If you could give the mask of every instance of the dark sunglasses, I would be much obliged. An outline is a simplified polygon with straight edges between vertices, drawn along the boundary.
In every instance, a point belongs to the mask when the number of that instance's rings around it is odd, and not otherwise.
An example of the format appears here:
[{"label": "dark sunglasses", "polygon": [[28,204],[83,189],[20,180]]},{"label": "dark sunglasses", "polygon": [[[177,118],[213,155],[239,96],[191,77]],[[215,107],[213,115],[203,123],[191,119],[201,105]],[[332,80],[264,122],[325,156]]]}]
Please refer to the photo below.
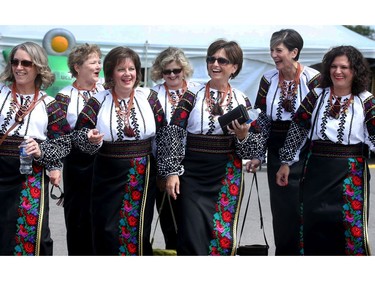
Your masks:
[{"label": "dark sunglasses", "polygon": [[226,65],[230,64],[230,61],[222,57],[217,58],[213,56],[209,56],[206,58],[206,62],[210,64],[216,63],[214,62],[217,61],[219,65]]},{"label": "dark sunglasses", "polygon": [[25,60],[21,60],[21,61],[17,59],[12,59],[11,61],[11,65],[14,66],[19,66],[17,65],[21,64],[21,66],[26,67],[30,67],[34,64],[33,63],[32,61]]},{"label": "dark sunglasses", "polygon": [[162,71],[163,74],[166,75],[171,75],[173,72],[176,76],[176,74],[180,74],[182,70],[183,69],[180,68],[176,69],[167,69]]}]

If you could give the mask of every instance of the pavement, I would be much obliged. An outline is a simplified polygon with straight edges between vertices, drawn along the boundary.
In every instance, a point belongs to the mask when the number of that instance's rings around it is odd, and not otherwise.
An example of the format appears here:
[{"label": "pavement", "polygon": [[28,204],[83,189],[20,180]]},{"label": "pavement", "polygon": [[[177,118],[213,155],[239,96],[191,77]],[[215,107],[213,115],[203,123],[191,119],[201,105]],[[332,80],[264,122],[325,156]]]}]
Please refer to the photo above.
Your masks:
[{"label": "pavement", "polygon": [[[54,242],[54,256],[67,256],[66,237],[66,230],[64,221],[63,208],[56,205],[56,200],[50,200],[50,221],[51,235]],[[240,242],[241,245],[252,244],[264,244],[263,232],[260,228],[259,213],[255,189],[253,189],[244,229]],[[275,251],[274,241],[272,230],[272,217],[270,209],[269,196],[269,192],[267,180],[267,170],[264,165],[261,170],[257,172],[258,178],[259,192],[262,208],[264,227],[269,246],[269,256],[273,256]],[[372,254],[375,250],[374,244],[375,242],[375,204],[370,204],[368,235]],[[245,178],[246,187],[239,220],[238,235],[240,234],[249,191],[251,184],[252,174],[246,173]],[[159,227],[157,227],[154,238],[154,248],[164,248],[164,241]],[[370,173],[375,173],[375,161],[370,161]],[[370,198],[374,198],[375,188],[371,188],[370,191]],[[373,176],[370,183],[370,186],[375,187],[375,180]],[[153,232],[157,216],[155,214],[152,230]]]}]

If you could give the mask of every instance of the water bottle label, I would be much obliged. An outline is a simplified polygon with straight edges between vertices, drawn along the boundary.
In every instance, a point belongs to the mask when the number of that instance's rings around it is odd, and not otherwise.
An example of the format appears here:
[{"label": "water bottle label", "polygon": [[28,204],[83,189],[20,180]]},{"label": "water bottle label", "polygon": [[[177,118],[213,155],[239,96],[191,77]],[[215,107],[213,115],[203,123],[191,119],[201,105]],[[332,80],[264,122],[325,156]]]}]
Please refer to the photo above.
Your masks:
[{"label": "water bottle label", "polygon": [[258,118],[259,114],[262,111],[258,108],[254,109],[251,109],[248,111],[249,115],[249,120],[245,123],[249,124],[251,123]]},{"label": "water bottle label", "polygon": [[24,157],[28,157],[28,154],[26,152],[26,147],[21,146],[20,149],[20,156]]}]

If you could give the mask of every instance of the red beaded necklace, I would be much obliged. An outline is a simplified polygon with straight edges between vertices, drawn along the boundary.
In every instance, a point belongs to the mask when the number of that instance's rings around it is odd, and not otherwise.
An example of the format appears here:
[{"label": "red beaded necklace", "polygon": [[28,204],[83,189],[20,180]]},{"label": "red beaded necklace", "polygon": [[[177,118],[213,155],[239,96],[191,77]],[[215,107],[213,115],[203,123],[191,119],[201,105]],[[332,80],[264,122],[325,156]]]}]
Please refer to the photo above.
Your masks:
[{"label": "red beaded necklace", "polygon": [[39,90],[36,86],[35,89],[34,95],[33,99],[30,104],[26,104],[22,105],[18,102],[16,94],[17,92],[17,88],[16,83],[15,81],[12,85],[11,96],[12,94],[12,99],[18,110],[15,117],[17,122],[22,122],[22,121],[26,115],[30,113],[33,110],[37,103],[39,95]]},{"label": "red beaded necklace", "polygon": [[86,104],[89,98],[81,93],[81,91],[86,91],[90,92],[94,90],[96,86],[96,83],[94,83],[92,87],[90,89],[82,88],[78,85],[77,80],[75,80],[72,85],[74,88],[78,90],[78,94],[85,100]]},{"label": "red beaded necklace", "polygon": [[123,120],[124,124],[124,132],[126,136],[130,137],[134,137],[135,133],[133,129],[131,128],[129,120],[130,114],[133,107],[134,94],[134,90],[130,93],[129,100],[127,106],[125,103],[125,107],[121,106],[118,100],[118,97],[113,87],[111,90],[114,103],[115,103],[115,109],[118,116],[119,117]]},{"label": "red beaded necklace", "polygon": [[[219,116],[223,115],[224,112],[222,107],[226,106],[231,103],[232,95],[232,90],[230,85],[228,82],[227,88],[225,92],[222,92],[218,91],[218,95],[220,95],[220,102],[219,99],[215,101],[211,96],[210,91],[210,81],[206,84],[205,91],[205,97],[207,106],[206,110],[210,112],[211,114],[215,116]],[[228,102],[225,104],[223,104],[227,96],[228,96]]]},{"label": "red beaded necklace", "polygon": [[169,88],[165,82],[163,83],[165,84],[163,84],[166,90],[166,91],[168,98],[170,104],[174,105],[178,103],[179,99],[185,92],[187,88],[187,83],[184,79],[183,82],[181,93],[180,92],[179,97],[178,99],[174,99],[172,98],[172,94],[170,93]]},{"label": "red beaded necklace", "polygon": [[[342,111],[346,112],[353,101],[354,96],[351,94],[350,98],[345,101],[344,104],[341,104],[341,97],[337,97],[335,96],[333,87],[331,87],[330,90],[330,98],[329,96],[330,101],[330,105],[329,114],[332,118],[337,119],[339,118],[341,111]],[[333,98],[335,98],[335,103],[333,103]]]},{"label": "red beaded necklace", "polygon": [[300,63],[297,62],[297,70],[295,76],[295,78],[289,83],[286,82],[283,74],[282,71],[279,71],[279,87],[281,91],[281,95],[285,98],[284,99],[282,103],[282,107],[288,112],[292,112],[293,108],[292,103],[293,97],[297,94],[300,81],[300,76],[302,67],[301,67]]}]

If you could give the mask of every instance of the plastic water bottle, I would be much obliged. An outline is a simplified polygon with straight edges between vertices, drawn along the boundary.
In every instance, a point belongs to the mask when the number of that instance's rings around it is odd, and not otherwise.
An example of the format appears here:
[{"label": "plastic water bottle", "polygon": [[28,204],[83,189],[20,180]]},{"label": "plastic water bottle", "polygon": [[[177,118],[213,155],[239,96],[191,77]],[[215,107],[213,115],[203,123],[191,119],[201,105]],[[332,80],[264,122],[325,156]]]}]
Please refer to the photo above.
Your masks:
[{"label": "plastic water bottle", "polygon": [[24,136],[24,140],[21,144],[20,147],[20,167],[19,169],[21,174],[31,174],[32,172],[32,166],[33,156],[26,153],[26,145],[27,145],[26,141],[29,137],[28,136]]},{"label": "plastic water bottle", "polygon": [[253,121],[257,119],[261,111],[261,109],[259,108],[255,108],[248,110],[249,120],[248,119],[247,124],[249,124],[253,122]]}]

